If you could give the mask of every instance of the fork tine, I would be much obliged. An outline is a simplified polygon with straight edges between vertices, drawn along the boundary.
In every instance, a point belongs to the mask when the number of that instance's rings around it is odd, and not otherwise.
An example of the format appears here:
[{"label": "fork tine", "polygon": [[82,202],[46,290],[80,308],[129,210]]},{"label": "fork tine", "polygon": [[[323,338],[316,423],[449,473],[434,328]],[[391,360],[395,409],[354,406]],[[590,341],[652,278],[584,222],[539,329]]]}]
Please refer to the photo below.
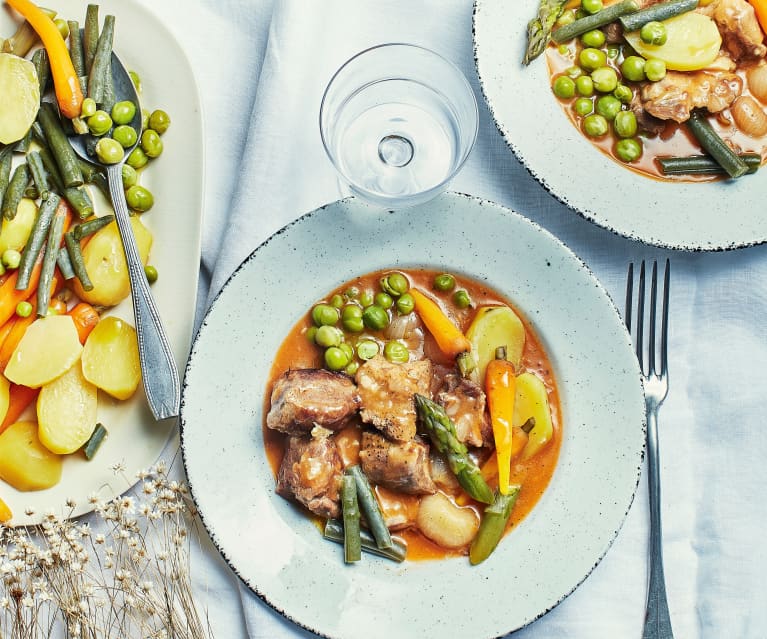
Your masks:
[{"label": "fork tine", "polygon": [[657,304],[657,261],[653,261],[650,297],[649,328],[648,355],[648,368],[649,374],[657,374],[655,365],[656,345],[656,326]]},{"label": "fork tine", "polygon": [[640,266],[638,293],[637,302],[637,324],[636,329],[637,333],[636,340],[636,352],[640,368],[644,374],[644,359],[643,355],[644,347],[643,348],[644,341],[643,337],[644,321],[645,289],[645,263],[643,259]]},{"label": "fork tine", "polygon": [[667,356],[668,334],[669,297],[670,281],[670,260],[667,258],[665,266],[663,290],[661,338],[661,375],[667,374]]},{"label": "fork tine", "polygon": [[631,261],[628,266],[626,295],[625,306],[624,320],[628,330],[629,334],[631,334],[632,328],[632,315],[633,293],[633,279],[634,281],[633,270],[634,265]]}]

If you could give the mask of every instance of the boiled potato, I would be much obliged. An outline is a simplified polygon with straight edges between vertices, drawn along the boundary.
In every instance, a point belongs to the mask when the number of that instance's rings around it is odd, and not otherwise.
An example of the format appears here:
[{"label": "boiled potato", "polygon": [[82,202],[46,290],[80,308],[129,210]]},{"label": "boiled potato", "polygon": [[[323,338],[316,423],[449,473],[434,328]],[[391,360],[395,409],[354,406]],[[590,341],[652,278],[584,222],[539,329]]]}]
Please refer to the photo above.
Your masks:
[{"label": "boiled potato", "polygon": [[521,426],[531,417],[535,419],[535,425],[528,435],[527,442],[523,451],[523,458],[527,459],[539,451],[551,438],[553,434],[553,427],[547,391],[544,382],[533,373],[527,372],[516,376],[516,394],[513,419],[513,425],[517,427]]},{"label": "boiled potato", "polygon": [[40,94],[38,77],[34,65],[29,61],[9,53],[0,53],[0,144],[9,144],[20,140],[28,131],[35,119],[39,109],[40,101]]},{"label": "boiled potato", "polygon": [[4,376],[0,376],[0,424],[4,420],[9,407],[10,395],[10,383]]},{"label": "boiled potato", "polygon": [[518,367],[521,359],[525,344],[525,331],[523,323],[514,311],[509,306],[485,306],[478,310],[466,334],[472,345],[472,353],[478,368],[479,379],[484,380],[486,367],[489,361],[495,358],[495,352],[498,347],[505,346],[508,360]]},{"label": "boiled potato", "polygon": [[17,208],[16,216],[10,220],[3,218],[0,230],[0,256],[8,249],[21,251],[26,244],[37,214],[37,207],[34,201],[23,197]]},{"label": "boiled potato", "polygon": [[[86,269],[93,285],[93,290],[85,291],[80,284],[79,280],[75,279],[74,284],[75,292],[80,299],[94,305],[115,306],[130,294],[130,285],[127,264],[118,228],[115,221],[95,233],[82,251]],[[132,216],[130,220],[139,254],[143,264],[147,263],[153,239],[151,232],[143,225],[138,216]]]},{"label": "boiled potato", "polygon": [[472,508],[459,506],[442,493],[438,492],[434,494],[426,496],[421,499],[417,519],[417,525],[419,529],[425,536],[439,545],[446,548],[459,548],[468,545],[475,536],[480,524],[479,516]]},{"label": "boiled potato", "polygon": [[37,400],[38,435],[41,442],[51,452],[59,454],[69,454],[81,448],[89,438],[97,422],[97,388],[84,377],[81,366],[76,363],[67,372],[42,387]]},{"label": "boiled potato", "polygon": [[58,377],[71,368],[79,359],[83,348],[79,340],[78,333],[72,318],[66,315],[54,315],[38,319],[29,326],[13,353],[5,371],[5,376],[12,382],[34,388],[40,387]]},{"label": "boiled potato", "polygon": [[664,21],[667,34],[666,44],[660,45],[651,45],[642,41],[639,30],[623,33],[626,39],[636,52],[647,59],[654,58],[662,60],[669,70],[688,71],[702,69],[708,66],[718,57],[722,42],[721,36],[715,22],[709,17],[697,12],[688,12]]},{"label": "boiled potato", "polygon": [[135,391],[141,379],[141,374],[136,329],[125,321],[113,316],[109,316],[100,320],[88,337],[82,355],[82,369],[85,379],[117,399],[124,400],[130,397]]},{"label": "boiled potato", "polygon": [[10,425],[0,436],[0,478],[18,490],[23,491],[31,491],[47,489],[57,484],[61,477],[62,467],[62,460],[60,456],[53,453],[43,446],[38,437],[38,428],[36,423],[28,421],[22,421]]}]

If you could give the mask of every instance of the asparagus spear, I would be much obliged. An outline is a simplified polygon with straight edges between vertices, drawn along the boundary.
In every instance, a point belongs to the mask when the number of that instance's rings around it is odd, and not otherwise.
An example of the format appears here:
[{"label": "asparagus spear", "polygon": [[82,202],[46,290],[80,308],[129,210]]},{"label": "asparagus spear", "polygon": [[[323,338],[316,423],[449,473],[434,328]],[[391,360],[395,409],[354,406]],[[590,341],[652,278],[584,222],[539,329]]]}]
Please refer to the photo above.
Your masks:
[{"label": "asparagus spear", "polygon": [[469,455],[466,446],[457,439],[454,425],[441,406],[419,394],[415,394],[414,398],[419,419],[428,433],[433,444],[441,453],[445,455],[449,466],[463,488],[471,497],[481,502],[489,504],[493,502],[493,492],[482,477],[480,470]]},{"label": "asparagus spear", "polygon": [[561,14],[564,6],[567,0],[541,0],[537,15],[528,24],[527,29],[528,45],[522,62],[527,65],[544,51],[548,43],[554,24]]},{"label": "asparagus spear", "polygon": [[341,495],[344,530],[344,554],[346,563],[350,563],[361,560],[360,512],[357,499],[356,484],[354,477],[350,475],[344,475],[342,479],[342,490]]},{"label": "asparagus spear", "polygon": [[485,509],[479,529],[470,547],[469,557],[471,565],[475,565],[485,560],[493,551],[502,537],[520,490],[520,485],[510,486],[507,494],[498,493],[494,502]]}]

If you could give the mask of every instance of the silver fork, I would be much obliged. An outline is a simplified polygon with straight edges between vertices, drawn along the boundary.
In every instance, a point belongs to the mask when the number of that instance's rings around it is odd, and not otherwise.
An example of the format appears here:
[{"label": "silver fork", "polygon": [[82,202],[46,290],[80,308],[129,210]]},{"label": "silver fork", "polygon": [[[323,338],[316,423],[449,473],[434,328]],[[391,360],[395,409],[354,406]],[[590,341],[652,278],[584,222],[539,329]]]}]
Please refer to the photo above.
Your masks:
[{"label": "silver fork", "polygon": [[[661,504],[657,421],[658,411],[668,392],[667,349],[670,263],[667,258],[663,278],[660,342],[657,341],[656,322],[658,315],[658,276],[657,262],[653,261],[650,287],[649,338],[645,347],[643,330],[645,318],[645,261],[641,262],[636,300],[636,329],[632,332],[632,303],[634,299],[634,266],[631,262],[628,266],[625,319],[627,327],[633,338],[644,384],[647,422],[647,445],[650,528],[649,578],[643,639],[674,639],[668,607],[664,575],[662,549]],[[660,369],[656,368],[656,352],[659,348]],[[647,366],[645,366],[645,348],[647,353]]]}]

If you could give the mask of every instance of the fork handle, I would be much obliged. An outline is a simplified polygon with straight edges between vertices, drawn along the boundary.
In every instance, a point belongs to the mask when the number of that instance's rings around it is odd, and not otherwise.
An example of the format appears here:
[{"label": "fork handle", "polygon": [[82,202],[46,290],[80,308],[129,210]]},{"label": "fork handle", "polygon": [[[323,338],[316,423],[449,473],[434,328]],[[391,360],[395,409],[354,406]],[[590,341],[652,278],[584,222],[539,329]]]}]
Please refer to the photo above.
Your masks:
[{"label": "fork handle", "polygon": [[673,639],[672,629],[668,607],[663,566],[661,512],[660,468],[658,448],[657,405],[647,404],[647,440],[650,523],[650,539],[649,570],[650,570],[643,639]]},{"label": "fork handle", "polygon": [[157,420],[178,416],[180,401],[180,387],[178,370],[156,306],[151,294],[146,276],[129,219],[128,209],[122,182],[122,174],[121,163],[107,166],[107,176],[116,219],[126,256],[135,318],[138,345],[143,384],[150,409]]}]

